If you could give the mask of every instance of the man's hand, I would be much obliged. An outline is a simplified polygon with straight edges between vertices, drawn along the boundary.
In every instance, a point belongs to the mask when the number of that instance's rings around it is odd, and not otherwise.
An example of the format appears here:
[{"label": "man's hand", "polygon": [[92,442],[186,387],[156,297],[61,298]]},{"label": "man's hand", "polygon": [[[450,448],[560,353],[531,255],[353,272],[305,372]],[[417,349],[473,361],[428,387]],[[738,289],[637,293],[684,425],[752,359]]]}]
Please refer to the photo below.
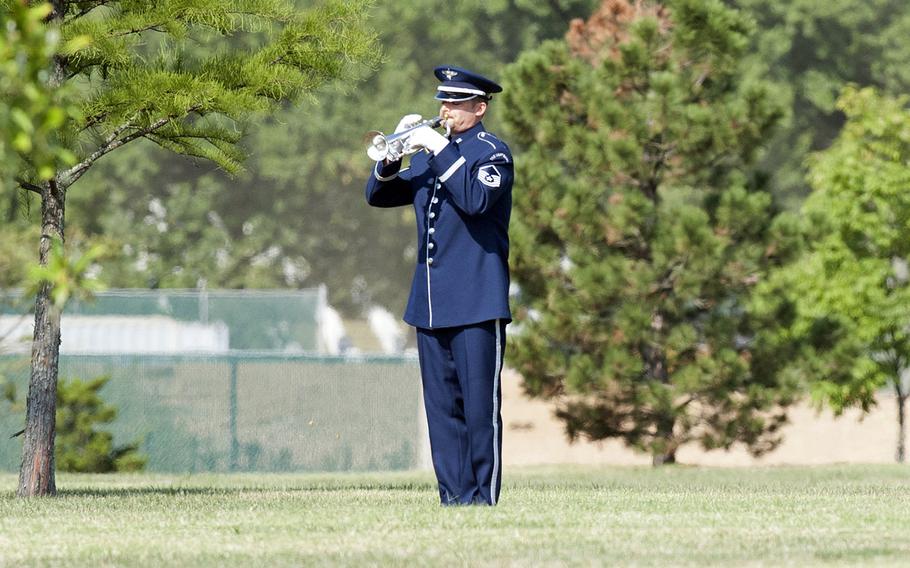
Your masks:
[{"label": "man's hand", "polygon": [[415,130],[409,137],[409,145],[413,148],[421,149],[422,148],[431,151],[434,155],[439,153],[449,142],[444,136],[429,126],[425,125]]},{"label": "man's hand", "polygon": [[[414,126],[422,121],[422,116],[418,114],[409,114],[402,117],[393,133],[397,134]],[[383,162],[384,165],[388,165],[396,161],[401,161],[400,157],[396,160],[386,158]]]},{"label": "man's hand", "polygon": [[410,114],[404,116],[399,122],[394,132],[397,133],[401,132],[417,124],[422,121],[422,116],[418,114]]}]

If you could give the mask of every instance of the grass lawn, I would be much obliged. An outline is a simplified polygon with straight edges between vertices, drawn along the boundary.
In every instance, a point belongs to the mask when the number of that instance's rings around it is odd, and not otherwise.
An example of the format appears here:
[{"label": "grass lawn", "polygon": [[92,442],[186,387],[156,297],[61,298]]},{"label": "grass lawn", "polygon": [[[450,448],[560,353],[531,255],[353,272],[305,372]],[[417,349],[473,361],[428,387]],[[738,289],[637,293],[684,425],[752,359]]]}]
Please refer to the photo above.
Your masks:
[{"label": "grass lawn", "polygon": [[182,566],[487,565],[504,566],[831,565],[910,565],[910,466],[838,466],[749,469],[561,467],[505,470],[502,500],[497,508],[465,507],[444,509],[438,506],[434,481],[429,473],[282,475],[58,475],[58,498],[21,500],[14,497],[15,475],[0,474],[0,565]]}]

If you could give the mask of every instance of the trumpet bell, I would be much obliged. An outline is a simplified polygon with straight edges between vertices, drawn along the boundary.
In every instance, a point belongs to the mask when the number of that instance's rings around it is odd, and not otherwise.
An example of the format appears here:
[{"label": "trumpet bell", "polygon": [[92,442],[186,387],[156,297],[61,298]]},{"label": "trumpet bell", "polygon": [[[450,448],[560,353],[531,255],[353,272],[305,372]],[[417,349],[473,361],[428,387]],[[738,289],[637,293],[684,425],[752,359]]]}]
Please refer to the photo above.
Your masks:
[{"label": "trumpet bell", "polygon": [[368,142],[367,153],[369,158],[374,161],[382,161],[388,156],[389,150],[389,146],[384,135],[380,132],[376,131],[370,131],[365,136],[365,142]]}]

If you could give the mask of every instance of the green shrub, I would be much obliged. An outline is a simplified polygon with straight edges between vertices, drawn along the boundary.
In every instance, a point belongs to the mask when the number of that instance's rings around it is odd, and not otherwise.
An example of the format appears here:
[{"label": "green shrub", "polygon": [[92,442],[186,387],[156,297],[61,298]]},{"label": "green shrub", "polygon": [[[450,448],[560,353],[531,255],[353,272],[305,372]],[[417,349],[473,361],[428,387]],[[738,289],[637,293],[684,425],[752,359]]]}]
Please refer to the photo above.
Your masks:
[{"label": "green shrub", "polygon": [[98,392],[110,380],[110,376],[100,376],[87,382],[77,378],[59,382],[57,396],[56,427],[57,431],[55,451],[56,464],[59,471],[90,473],[137,471],[143,470],[149,458],[138,451],[139,442],[114,448],[112,435],[108,432],[95,430],[97,426],[111,423],[116,417],[118,409],[104,403]]}]

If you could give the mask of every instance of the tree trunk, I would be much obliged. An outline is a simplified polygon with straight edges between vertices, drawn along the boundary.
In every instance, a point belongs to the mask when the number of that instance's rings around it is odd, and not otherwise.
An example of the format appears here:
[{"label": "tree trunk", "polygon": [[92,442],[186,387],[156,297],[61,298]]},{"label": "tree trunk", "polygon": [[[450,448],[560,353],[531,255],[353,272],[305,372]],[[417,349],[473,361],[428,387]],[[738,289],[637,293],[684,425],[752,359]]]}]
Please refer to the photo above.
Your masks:
[{"label": "tree trunk", "polygon": [[674,438],[674,432],[675,420],[672,415],[665,415],[658,418],[657,429],[657,438],[661,443],[653,448],[652,457],[652,466],[656,467],[664,465],[675,464],[676,460],[675,454],[678,448],[678,443]]},{"label": "tree trunk", "polygon": [[903,392],[899,377],[895,384],[895,388],[897,396],[896,400],[898,413],[898,436],[896,454],[896,461],[903,464],[905,460],[905,439],[906,435],[905,422],[905,411],[906,401],[909,393]]},{"label": "tree trunk", "polygon": [[676,464],[675,450],[672,450],[665,453],[656,453],[652,455],[652,466],[656,467],[664,465]]},{"label": "tree trunk", "polygon": [[[41,285],[36,298],[34,339],[32,348],[31,371],[27,401],[26,424],[18,491],[20,497],[51,495],[56,494],[54,458],[55,421],[61,313],[53,304],[51,297],[51,285],[46,283]],[[47,265],[54,239],[64,240],[64,204],[65,194],[55,181],[46,184],[42,197],[42,232],[39,249],[39,260],[42,267]]]},{"label": "tree trunk", "polygon": [[[652,449],[652,467],[676,463],[675,455],[677,446],[674,436],[675,417],[669,410],[665,410],[657,417],[656,430],[656,439],[660,441],[660,446]],[[645,368],[645,373],[648,379],[665,384],[669,384],[669,375],[667,371],[666,358],[659,346],[644,346],[640,351]],[[652,328],[656,332],[660,332],[663,326],[663,317],[656,311],[652,317]]]}]

